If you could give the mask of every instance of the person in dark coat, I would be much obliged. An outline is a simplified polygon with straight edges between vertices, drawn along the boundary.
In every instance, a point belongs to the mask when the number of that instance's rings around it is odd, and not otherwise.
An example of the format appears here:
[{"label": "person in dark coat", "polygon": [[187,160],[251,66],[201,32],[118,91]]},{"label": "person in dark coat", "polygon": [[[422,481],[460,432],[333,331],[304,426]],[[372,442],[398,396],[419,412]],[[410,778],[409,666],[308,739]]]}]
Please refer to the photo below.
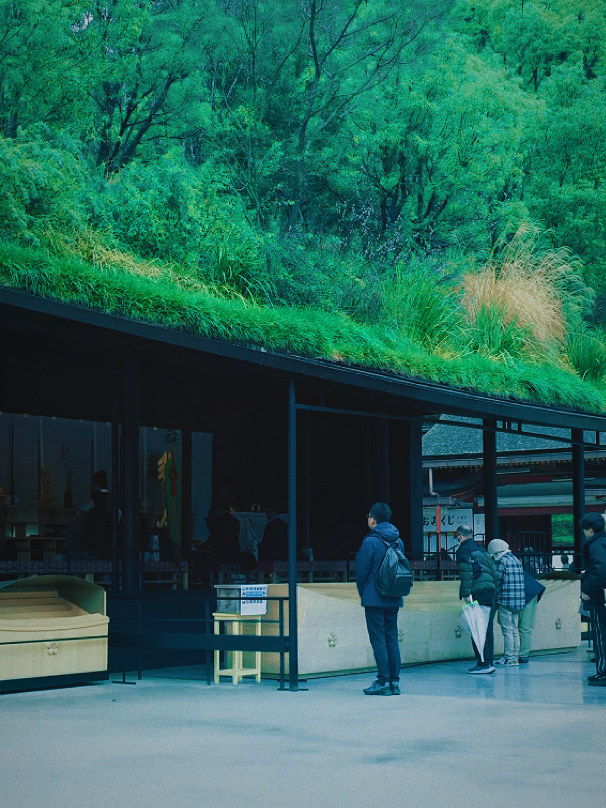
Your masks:
[{"label": "person in dark coat", "polygon": [[377,678],[373,684],[362,692],[368,695],[400,695],[399,678],[401,661],[399,648],[397,620],[399,608],[403,606],[403,598],[380,595],[375,585],[375,578],[390,543],[397,542],[397,547],[403,552],[404,548],[397,529],[390,521],[392,511],[386,503],[376,503],[371,507],[367,518],[370,531],[364,539],[355,559],[356,584],[365,612],[367,628],[377,667]]},{"label": "person in dark coat", "polygon": [[212,507],[206,520],[209,536],[202,549],[212,552],[213,562],[234,564],[240,562],[242,553],[239,540],[240,524],[230,511]]},{"label": "person in dark coat", "polygon": [[266,512],[266,517],[268,521],[264,529],[262,539],[257,548],[259,561],[288,561],[288,525],[280,518],[277,510],[269,507]]},{"label": "person in dark coat", "polygon": [[605,603],[606,585],[606,536],[604,520],[601,514],[595,513],[586,513],[579,522],[579,526],[583,531],[586,540],[582,552],[584,569],[581,574],[581,597],[589,606],[592,637],[596,666],[596,674],[588,678],[588,684],[594,686],[606,686],[606,607]]},{"label": "person in dark coat", "polygon": [[472,643],[477,664],[467,671],[472,674],[494,674],[494,632],[493,628],[500,575],[493,560],[484,547],[474,541],[472,527],[461,525],[456,528],[456,538],[459,543],[456,553],[456,558],[460,582],[459,599],[470,604],[474,600],[480,604],[491,608],[483,654],[481,654],[474,641]]},{"label": "person in dark coat", "polygon": [[107,491],[95,490],[91,495],[93,506],[85,517],[82,539],[83,549],[97,559],[111,561],[113,554],[112,529],[112,516],[109,506],[109,495]]}]

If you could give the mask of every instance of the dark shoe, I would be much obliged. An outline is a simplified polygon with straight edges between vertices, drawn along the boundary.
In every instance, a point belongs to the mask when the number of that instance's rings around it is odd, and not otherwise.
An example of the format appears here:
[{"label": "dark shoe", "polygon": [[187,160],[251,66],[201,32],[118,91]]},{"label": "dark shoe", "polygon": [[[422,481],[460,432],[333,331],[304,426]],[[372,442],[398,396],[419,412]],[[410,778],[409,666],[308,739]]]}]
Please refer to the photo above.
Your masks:
[{"label": "dark shoe", "polygon": [[370,686],[362,691],[367,695],[379,695],[381,696],[392,695],[392,690],[389,683],[382,684],[377,680]]},{"label": "dark shoe", "polygon": [[487,665],[481,666],[477,665],[467,670],[469,674],[491,674],[495,672],[495,667],[491,665]]},{"label": "dark shoe", "polygon": [[598,686],[606,686],[606,674],[596,674],[588,677],[587,680],[589,685]]},{"label": "dark shoe", "polygon": [[524,664],[529,663],[529,657],[519,657],[518,660],[519,664]]},{"label": "dark shoe", "polygon": [[401,695],[401,692],[399,686],[399,682],[397,681],[392,681],[391,684],[391,694],[394,695]]}]

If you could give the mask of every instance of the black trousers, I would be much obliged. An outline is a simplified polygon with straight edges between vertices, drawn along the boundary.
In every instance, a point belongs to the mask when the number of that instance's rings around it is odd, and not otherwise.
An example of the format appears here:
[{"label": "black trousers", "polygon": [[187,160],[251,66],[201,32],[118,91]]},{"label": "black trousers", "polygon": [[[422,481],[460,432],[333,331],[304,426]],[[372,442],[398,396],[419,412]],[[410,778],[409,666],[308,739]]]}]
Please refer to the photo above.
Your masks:
[{"label": "black trousers", "polygon": [[596,663],[596,670],[598,674],[606,674],[606,606],[603,601],[591,599],[589,602],[592,640]]},{"label": "black trousers", "polygon": [[493,625],[496,612],[496,606],[493,602],[493,598],[492,593],[484,598],[480,592],[475,598],[482,606],[490,606],[491,610],[483,653],[483,661],[474,641],[472,639],[472,645],[478,666],[483,667],[489,667],[493,665],[494,661],[494,630]]},{"label": "black trousers", "polygon": [[382,684],[399,680],[401,662],[398,638],[397,617],[399,608],[365,607],[365,613],[368,632],[377,667],[377,680]]}]

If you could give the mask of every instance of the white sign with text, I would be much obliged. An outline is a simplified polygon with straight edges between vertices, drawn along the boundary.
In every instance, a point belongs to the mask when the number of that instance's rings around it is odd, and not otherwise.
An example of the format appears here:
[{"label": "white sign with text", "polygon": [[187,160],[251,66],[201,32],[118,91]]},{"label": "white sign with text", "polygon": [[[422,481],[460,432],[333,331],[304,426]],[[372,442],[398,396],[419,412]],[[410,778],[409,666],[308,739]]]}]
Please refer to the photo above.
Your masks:
[{"label": "white sign with text", "polygon": [[[441,515],[439,533],[454,533],[456,529],[459,525],[467,525],[471,526],[473,519],[473,508],[454,508],[445,506],[441,508]],[[423,531],[425,534],[430,533],[434,534],[438,532],[435,507],[423,507]]]}]

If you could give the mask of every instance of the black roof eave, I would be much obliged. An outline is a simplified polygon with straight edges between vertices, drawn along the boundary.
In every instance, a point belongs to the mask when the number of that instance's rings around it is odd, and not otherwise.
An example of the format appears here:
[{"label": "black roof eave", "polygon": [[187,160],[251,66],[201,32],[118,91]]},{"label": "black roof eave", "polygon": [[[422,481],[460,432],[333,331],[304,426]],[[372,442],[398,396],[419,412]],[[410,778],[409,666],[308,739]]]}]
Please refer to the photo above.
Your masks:
[{"label": "black roof eave", "polygon": [[367,390],[404,400],[414,409],[484,418],[491,418],[572,429],[606,431],[606,416],[582,412],[568,408],[553,407],[527,402],[509,400],[474,391],[459,389],[394,374],[389,372],[336,364],[325,360],[272,352],[262,348],[238,344],[197,336],[151,324],[72,305],[5,288],[0,288],[0,310],[34,314],[80,326],[84,329],[101,331],[132,341],[144,341],[224,359],[250,367],[255,365],[284,375],[326,381],[354,388]]}]

